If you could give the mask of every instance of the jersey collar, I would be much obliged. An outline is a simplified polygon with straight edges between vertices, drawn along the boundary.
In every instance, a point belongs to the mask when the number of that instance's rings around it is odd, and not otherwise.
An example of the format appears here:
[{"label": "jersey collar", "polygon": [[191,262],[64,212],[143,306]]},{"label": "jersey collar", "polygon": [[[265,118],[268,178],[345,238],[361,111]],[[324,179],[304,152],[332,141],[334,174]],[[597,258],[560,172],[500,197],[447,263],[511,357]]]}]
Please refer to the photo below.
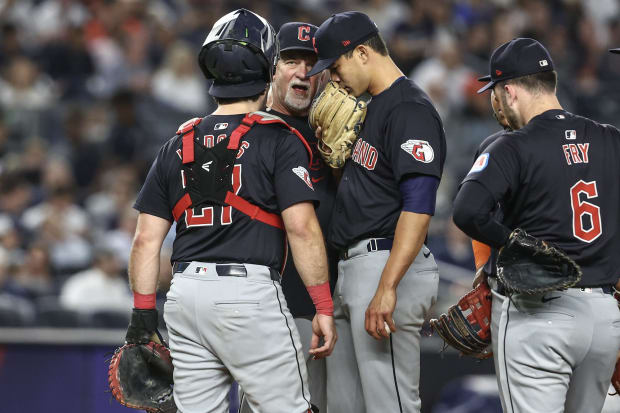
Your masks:
[{"label": "jersey collar", "polygon": [[539,119],[567,119],[570,115],[571,114],[563,109],[550,109],[532,118],[532,120]]}]

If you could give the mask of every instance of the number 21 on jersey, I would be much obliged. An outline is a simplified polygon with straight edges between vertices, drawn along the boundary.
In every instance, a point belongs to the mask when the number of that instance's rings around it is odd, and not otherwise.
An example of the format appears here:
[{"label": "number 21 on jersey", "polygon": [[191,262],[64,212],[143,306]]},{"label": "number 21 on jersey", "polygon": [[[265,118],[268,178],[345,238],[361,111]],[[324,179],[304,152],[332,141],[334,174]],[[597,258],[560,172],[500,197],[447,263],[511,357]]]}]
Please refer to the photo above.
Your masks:
[{"label": "number 21 on jersey", "polygon": [[[212,226],[214,220],[213,215],[214,215],[213,211],[214,207],[208,207],[198,208],[195,210],[191,207],[185,210],[185,219],[186,227]],[[233,193],[238,194],[241,187],[241,178],[242,164],[235,164],[233,169],[232,178]],[[226,206],[221,208],[221,215],[220,219],[221,225],[228,225],[232,223],[232,207]],[[197,209],[201,209],[201,213],[196,213]]]},{"label": "number 21 on jersey", "polygon": [[[590,202],[586,201],[598,197],[597,185],[596,181],[587,182],[580,180],[570,188],[571,205],[573,214],[572,221],[573,235],[580,240],[589,243],[598,238],[602,233],[602,225],[601,220],[600,207]],[[587,216],[589,216],[589,220],[583,219]]]}]

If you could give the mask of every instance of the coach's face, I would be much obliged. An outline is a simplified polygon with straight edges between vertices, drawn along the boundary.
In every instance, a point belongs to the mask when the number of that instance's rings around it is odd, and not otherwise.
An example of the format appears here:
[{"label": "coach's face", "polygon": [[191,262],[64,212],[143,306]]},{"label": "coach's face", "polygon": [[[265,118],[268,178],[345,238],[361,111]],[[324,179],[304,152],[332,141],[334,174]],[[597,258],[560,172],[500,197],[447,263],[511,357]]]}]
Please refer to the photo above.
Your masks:
[{"label": "coach's face", "polygon": [[350,57],[343,55],[338,58],[330,68],[331,80],[336,82],[354,96],[358,97],[367,91],[369,83],[369,71],[366,70],[365,63],[367,60],[363,54],[366,53],[366,49],[361,50],[359,47],[353,50],[353,55]]},{"label": "coach's face", "polygon": [[298,50],[283,51],[277,64],[272,85],[273,99],[273,109],[296,116],[307,115],[308,110],[317,89],[318,75],[307,79],[306,75],[317,61],[316,54],[310,52]]}]

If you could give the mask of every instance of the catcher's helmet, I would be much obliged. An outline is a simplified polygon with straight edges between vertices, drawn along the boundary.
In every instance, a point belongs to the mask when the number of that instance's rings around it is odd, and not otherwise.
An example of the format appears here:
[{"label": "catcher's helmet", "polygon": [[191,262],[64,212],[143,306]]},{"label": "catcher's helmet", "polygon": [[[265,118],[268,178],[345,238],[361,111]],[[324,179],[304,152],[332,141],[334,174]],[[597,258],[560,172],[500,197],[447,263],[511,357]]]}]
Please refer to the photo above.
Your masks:
[{"label": "catcher's helmet", "polygon": [[208,79],[213,79],[213,84],[208,92],[213,96],[223,98],[238,98],[252,96],[263,92],[271,81],[279,50],[275,32],[271,25],[262,17],[246,9],[239,9],[220,18],[213,26],[204,43],[198,58],[200,68]]}]

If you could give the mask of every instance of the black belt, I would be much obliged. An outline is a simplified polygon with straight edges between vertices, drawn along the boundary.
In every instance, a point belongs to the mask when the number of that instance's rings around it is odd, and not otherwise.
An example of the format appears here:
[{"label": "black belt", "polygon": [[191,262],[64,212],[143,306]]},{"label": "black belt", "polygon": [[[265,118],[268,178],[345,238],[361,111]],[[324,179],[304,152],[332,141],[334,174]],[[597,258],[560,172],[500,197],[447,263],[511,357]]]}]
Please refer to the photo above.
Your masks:
[{"label": "black belt", "polygon": [[[393,239],[389,238],[371,238],[367,244],[366,248],[368,252],[391,250],[393,243]],[[349,253],[350,247],[340,251],[339,258],[344,261],[350,257]]]},{"label": "black belt", "polygon": [[[216,272],[218,276],[225,277],[247,277],[247,270],[245,266],[240,264],[216,264]],[[183,273],[192,262],[175,262],[173,265],[173,274],[179,273]],[[275,270],[273,268],[269,268],[270,274],[272,280],[280,282],[281,280],[280,274]]]}]

